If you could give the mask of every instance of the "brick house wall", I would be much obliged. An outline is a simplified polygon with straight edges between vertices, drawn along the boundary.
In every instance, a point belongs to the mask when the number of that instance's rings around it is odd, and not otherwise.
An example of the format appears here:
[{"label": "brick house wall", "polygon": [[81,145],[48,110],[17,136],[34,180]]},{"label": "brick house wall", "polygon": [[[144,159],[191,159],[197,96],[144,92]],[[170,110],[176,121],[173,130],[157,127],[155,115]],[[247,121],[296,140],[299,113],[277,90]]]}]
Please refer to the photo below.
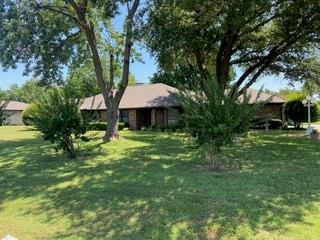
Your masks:
[{"label": "brick house wall", "polygon": [[137,130],[137,114],[136,109],[132,109],[130,110],[129,111],[129,129],[133,130]]},{"label": "brick house wall", "polygon": [[[128,121],[130,130],[139,130],[143,127],[155,126],[158,127],[175,124],[178,124],[180,116],[183,112],[182,108],[175,107],[177,108],[157,108],[149,109],[151,108],[139,109],[128,109]],[[281,119],[284,123],[285,119],[283,109],[283,104],[266,104],[261,107],[256,114],[256,117],[260,118]],[[107,114],[106,110],[99,110],[95,112],[98,113],[98,117],[100,121],[107,121]],[[172,110],[176,110],[176,112],[172,112]],[[90,113],[90,111],[87,112]]]},{"label": "brick house wall", "polygon": [[258,116],[256,117],[264,117],[272,119],[279,119],[283,121],[286,119],[284,119],[283,110],[283,105],[281,104],[265,104],[267,105],[263,105],[258,111],[256,115]]}]

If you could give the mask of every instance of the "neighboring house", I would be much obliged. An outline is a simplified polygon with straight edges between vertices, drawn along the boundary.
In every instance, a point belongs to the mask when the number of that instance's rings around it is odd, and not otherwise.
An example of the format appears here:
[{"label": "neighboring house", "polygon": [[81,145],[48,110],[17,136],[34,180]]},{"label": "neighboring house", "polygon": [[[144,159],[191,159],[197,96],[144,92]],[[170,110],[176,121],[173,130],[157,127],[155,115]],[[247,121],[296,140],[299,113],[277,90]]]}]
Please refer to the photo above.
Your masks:
[{"label": "neighboring house", "polygon": [[[179,116],[183,111],[175,96],[178,90],[165,84],[158,83],[156,84],[150,84],[131,86],[127,87],[119,106],[120,116],[120,120],[129,124],[129,128],[133,130],[141,129],[142,127],[157,126],[157,127],[177,124],[179,121]],[[264,93],[258,94],[259,92],[255,90],[249,89],[249,94],[251,95],[250,104],[252,104],[263,101],[268,103],[264,104],[259,112],[259,115],[267,115],[273,118],[284,120],[283,111],[284,100],[280,98]],[[106,121],[106,107],[102,95],[100,94],[95,96],[84,99],[84,101],[80,108],[82,112],[90,115],[91,117],[101,121]]]},{"label": "neighboring house", "polygon": [[5,123],[7,125],[23,125],[22,117],[22,113],[28,106],[29,105],[23,102],[13,101],[8,101],[5,108],[5,113],[7,116]]}]

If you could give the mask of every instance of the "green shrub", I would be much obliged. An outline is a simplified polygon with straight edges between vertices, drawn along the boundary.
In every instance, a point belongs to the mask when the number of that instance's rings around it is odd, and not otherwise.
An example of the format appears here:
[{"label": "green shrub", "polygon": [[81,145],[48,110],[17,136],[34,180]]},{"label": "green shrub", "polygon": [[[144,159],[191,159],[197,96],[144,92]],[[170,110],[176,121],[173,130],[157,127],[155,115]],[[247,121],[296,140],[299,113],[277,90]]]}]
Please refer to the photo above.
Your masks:
[{"label": "green shrub", "polygon": [[234,91],[223,91],[214,78],[203,85],[202,87],[195,87],[192,92],[186,90],[177,97],[179,99],[185,112],[183,116],[186,126],[186,130],[193,136],[198,144],[203,148],[205,155],[205,159],[209,162],[212,169],[216,169],[219,168],[220,162],[219,157],[222,147],[225,146],[231,145],[238,136],[244,134],[249,130],[251,117],[255,109],[249,106],[249,98],[245,93],[241,99],[232,92]]},{"label": "green shrub", "polygon": [[266,129],[267,123],[268,125],[268,129],[281,129],[282,127],[282,120],[280,119],[270,119],[260,118],[256,118],[252,120],[251,121],[251,127],[249,128],[256,129]]},{"label": "green shrub", "polygon": [[28,126],[33,125],[32,121],[33,123],[32,117],[37,110],[37,105],[34,103],[31,104],[24,110],[22,114],[22,118],[24,125]]},{"label": "green shrub", "polygon": [[56,144],[56,150],[62,150],[68,153],[70,158],[76,158],[76,151],[74,145],[75,140],[88,140],[84,136],[86,129],[86,125],[81,116],[79,108],[79,100],[75,99],[73,95],[66,89],[52,88],[37,101],[33,112],[29,115],[31,122],[41,133],[44,140],[49,141],[53,144]]},{"label": "green shrub", "polygon": [[173,125],[168,125],[160,126],[158,129],[163,132],[176,132],[185,128],[185,127],[184,123],[181,123]]},{"label": "green shrub", "polygon": [[[285,108],[285,112],[286,116],[294,122],[295,128],[300,128],[302,122],[307,122],[308,120],[308,108],[301,103],[306,96],[301,94],[293,97],[286,103]],[[318,110],[317,105],[315,105],[311,107],[311,120],[313,121],[317,119],[318,115]]]},{"label": "green shrub", "polygon": [[[87,125],[87,131],[105,131],[107,127],[107,123],[105,122],[92,122]],[[118,130],[120,131],[124,129],[126,124],[122,122],[119,122],[118,125]]]},{"label": "green shrub", "polygon": [[87,131],[105,131],[106,129],[107,123],[105,122],[90,122],[87,126]]},{"label": "green shrub", "polygon": [[119,122],[118,125],[118,130],[120,131],[127,127],[128,125],[128,124],[123,122]]}]

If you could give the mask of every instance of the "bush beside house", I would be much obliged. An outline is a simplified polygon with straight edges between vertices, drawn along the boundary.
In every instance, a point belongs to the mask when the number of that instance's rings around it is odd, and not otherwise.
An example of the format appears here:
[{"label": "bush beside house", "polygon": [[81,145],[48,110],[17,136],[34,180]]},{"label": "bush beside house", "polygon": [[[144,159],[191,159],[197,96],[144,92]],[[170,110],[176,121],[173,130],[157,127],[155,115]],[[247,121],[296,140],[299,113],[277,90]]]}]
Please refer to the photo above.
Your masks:
[{"label": "bush beside house", "polygon": [[[87,125],[87,131],[105,131],[107,127],[107,122],[92,122]],[[120,131],[124,129],[126,125],[126,124],[122,122],[119,122],[118,125],[118,130]]]},{"label": "bush beside house", "polygon": [[38,108],[36,104],[34,103],[30,104],[22,113],[22,120],[24,124],[24,125],[28,126],[32,125],[32,116],[37,112]]},{"label": "bush beside house", "polygon": [[[288,101],[285,106],[285,113],[287,117],[288,118],[294,122],[294,126],[299,129],[301,127],[301,123],[303,122],[307,122],[308,120],[308,108],[301,102],[307,97],[303,94],[293,94]],[[315,105],[311,107],[311,120],[313,121],[317,120],[318,116],[318,107],[319,106]]]}]

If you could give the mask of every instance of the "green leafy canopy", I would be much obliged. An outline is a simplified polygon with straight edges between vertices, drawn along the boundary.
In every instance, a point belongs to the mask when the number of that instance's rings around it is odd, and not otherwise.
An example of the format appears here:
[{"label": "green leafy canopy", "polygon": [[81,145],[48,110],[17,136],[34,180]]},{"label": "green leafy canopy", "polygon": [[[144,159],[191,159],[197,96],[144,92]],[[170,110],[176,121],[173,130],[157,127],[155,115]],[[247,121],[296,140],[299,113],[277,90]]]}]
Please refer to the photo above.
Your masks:
[{"label": "green leafy canopy", "polygon": [[[85,37],[76,17],[76,13],[71,6],[72,1],[56,0],[47,1],[29,0],[0,0],[0,52],[1,50],[0,62],[4,69],[15,68],[20,64],[25,65],[25,75],[32,73],[40,78],[43,84],[49,85],[56,84],[62,84],[64,76],[63,73],[66,69],[73,71],[82,64],[90,60],[90,52]],[[93,0],[89,1],[78,1],[78,4],[86,9],[86,18],[95,25],[95,32],[97,39],[97,46],[103,58],[108,58],[108,54],[111,48],[117,56],[118,64],[120,64],[123,45],[123,36],[112,28],[111,19],[120,14],[119,7],[129,1],[104,1]],[[91,65],[93,73],[93,66]]]},{"label": "green leafy canopy", "polygon": [[[203,0],[180,1],[162,0],[149,1],[149,14],[145,26],[146,40],[149,47],[160,64],[160,72],[164,73],[178,71],[184,68],[199,72],[199,81],[207,81],[210,74],[214,74],[221,88],[226,88],[230,82],[235,83],[237,87],[248,88],[263,74],[281,74],[291,81],[298,81],[319,83],[320,76],[319,71],[320,15],[320,2],[316,0],[251,0],[219,0],[215,1]],[[234,69],[241,69],[241,74],[235,78],[231,74]]]}]

